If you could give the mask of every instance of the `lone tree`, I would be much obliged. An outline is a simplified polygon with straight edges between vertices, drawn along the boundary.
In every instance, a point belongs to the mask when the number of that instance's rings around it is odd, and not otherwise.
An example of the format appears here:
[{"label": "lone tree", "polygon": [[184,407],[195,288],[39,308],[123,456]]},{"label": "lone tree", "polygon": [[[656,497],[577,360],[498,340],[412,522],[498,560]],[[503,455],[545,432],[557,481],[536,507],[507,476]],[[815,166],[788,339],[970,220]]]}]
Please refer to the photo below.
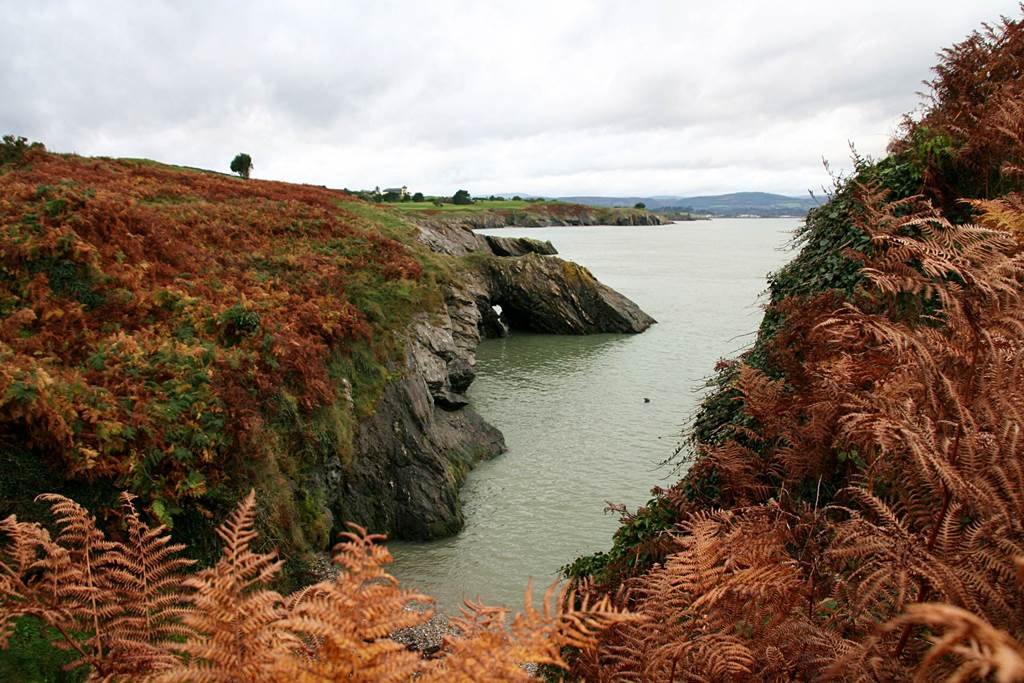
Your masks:
[{"label": "lone tree", "polygon": [[17,165],[25,162],[30,153],[46,150],[42,143],[36,142],[29,143],[25,137],[12,135],[8,134],[3,136],[0,142],[0,165],[8,164]]},{"label": "lone tree", "polygon": [[638,202],[634,205],[634,209],[646,209],[646,204],[643,202]]},{"label": "lone tree", "polygon": [[474,203],[468,191],[461,189],[452,196],[452,203],[458,205],[467,205]]},{"label": "lone tree", "polygon": [[250,155],[244,153],[240,153],[231,161],[230,170],[236,173],[241,177],[247,179],[249,178],[253,165]]}]

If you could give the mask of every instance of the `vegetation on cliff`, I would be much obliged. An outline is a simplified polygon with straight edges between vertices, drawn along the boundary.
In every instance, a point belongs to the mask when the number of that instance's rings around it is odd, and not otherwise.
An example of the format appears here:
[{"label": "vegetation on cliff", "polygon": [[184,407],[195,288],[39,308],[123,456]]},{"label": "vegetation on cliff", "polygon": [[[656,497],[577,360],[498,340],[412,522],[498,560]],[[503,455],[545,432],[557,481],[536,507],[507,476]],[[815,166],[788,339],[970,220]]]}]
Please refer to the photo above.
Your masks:
[{"label": "vegetation on cliff", "polygon": [[284,596],[268,586],[283,567],[275,552],[263,553],[252,547],[257,540],[255,495],[252,491],[216,531],[225,545],[217,564],[196,572],[163,527],[147,525],[129,495],[122,495],[122,540],[109,539],[86,509],[59,495],[41,496],[56,520],[54,536],[40,525],[9,518],[0,522],[0,647],[6,646],[17,620],[36,619],[50,628],[55,646],[67,652],[67,669],[95,680],[148,681],[434,681],[531,680],[523,662],[563,667],[562,648],[588,649],[600,630],[632,618],[603,601],[575,606],[573,597],[549,590],[539,611],[531,604],[528,590],[525,611],[510,619],[505,609],[473,604],[457,623],[461,633],[446,637],[441,654],[425,660],[388,636],[398,630],[427,622],[431,598],[401,589],[384,568],[392,559],[377,537],[354,525],[334,549],[334,576]]},{"label": "vegetation on cliff", "polygon": [[855,174],[839,181],[828,203],[809,214],[797,259],[772,277],[768,308],[754,348],[739,360],[723,362],[689,439],[693,464],[683,479],[634,515],[626,515],[610,552],[578,560],[568,571],[578,578],[588,576],[646,619],[609,630],[595,652],[578,659],[579,674],[627,680],[787,680],[826,677],[861,680],[1024,679],[1024,526],[1024,446],[1021,441],[1024,368],[1024,89],[1024,23],[1006,20],[941,53],[926,113],[906,124],[882,161],[857,158]]},{"label": "vegetation on cliff", "polygon": [[262,526],[286,552],[328,545],[332,524],[329,512],[303,482],[305,474],[330,458],[351,461],[354,427],[372,411],[404,342],[401,336],[413,312],[436,310],[442,305],[441,286],[454,263],[418,244],[416,227],[343,193],[310,186],[242,179],[139,160],[94,159],[55,154],[13,138],[4,141],[0,181],[0,374],[0,499],[5,513],[30,511],[34,494],[55,489],[74,494],[93,507],[116,508],[116,491],[129,488],[164,523],[204,532],[182,534],[201,544],[212,537],[212,520],[223,516],[252,484],[268,493],[261,503]]}]

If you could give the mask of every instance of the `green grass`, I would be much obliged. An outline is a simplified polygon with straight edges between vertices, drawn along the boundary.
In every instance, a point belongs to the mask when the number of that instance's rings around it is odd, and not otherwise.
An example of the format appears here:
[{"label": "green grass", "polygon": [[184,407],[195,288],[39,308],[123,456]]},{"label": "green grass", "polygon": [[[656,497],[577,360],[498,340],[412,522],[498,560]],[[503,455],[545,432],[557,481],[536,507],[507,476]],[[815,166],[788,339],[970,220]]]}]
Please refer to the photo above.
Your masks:
[{"label": "green grass", "polygon": [[435,206],[432,201],[414,202],[389,202],[382,205],[405,212],[430,211],[458,212],[463,211],[512,210],[527,210],[531,208],[560,203],[555,201],[534,202],[510,200],[475,200],[473,204],[465,205],[459,205],[445,202],[442,206]]}]

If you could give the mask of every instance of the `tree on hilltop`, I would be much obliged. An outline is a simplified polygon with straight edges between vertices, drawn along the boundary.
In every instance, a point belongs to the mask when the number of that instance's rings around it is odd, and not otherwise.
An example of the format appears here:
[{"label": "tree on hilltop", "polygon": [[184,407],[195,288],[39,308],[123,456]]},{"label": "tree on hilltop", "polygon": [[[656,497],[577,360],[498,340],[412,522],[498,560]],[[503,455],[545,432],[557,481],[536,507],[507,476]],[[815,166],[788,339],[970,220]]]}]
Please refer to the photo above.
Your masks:
[{"label": "tree on hilltop", "polygon": [[9,164],[17,166],[28,162],[34,154],[45,152],[44,144],[37,142],[30,143],[25,137],[11,134],[6,134],[0,140],[0,166]]},{"label": "tree on hilltop", "polygon": [[458,205],[465,205],[472,204],[473,200],[469,192],[463,189],[459,189],[452,197],[452,203]]},{"label": "tree on hilltop", "polygon": [[253,165],[250,155],[244,153],[240,153],[235,156],[230,165],[230,170],[245,179],[249,178]]}]

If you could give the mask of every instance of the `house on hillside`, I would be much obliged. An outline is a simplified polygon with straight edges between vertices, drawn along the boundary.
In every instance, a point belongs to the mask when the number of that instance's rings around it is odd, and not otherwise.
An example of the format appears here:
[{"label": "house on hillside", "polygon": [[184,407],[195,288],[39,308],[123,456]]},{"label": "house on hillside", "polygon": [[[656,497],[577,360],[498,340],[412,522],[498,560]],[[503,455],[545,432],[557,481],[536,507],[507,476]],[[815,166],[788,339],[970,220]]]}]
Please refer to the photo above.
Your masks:
[{"label": "house on hillside", "polygon": [[391,199],[392,198],[399,200],[405,199],[409,194],[406,186],[403,186],[399,188],[385,188],[382,192],[385,198]]}]

